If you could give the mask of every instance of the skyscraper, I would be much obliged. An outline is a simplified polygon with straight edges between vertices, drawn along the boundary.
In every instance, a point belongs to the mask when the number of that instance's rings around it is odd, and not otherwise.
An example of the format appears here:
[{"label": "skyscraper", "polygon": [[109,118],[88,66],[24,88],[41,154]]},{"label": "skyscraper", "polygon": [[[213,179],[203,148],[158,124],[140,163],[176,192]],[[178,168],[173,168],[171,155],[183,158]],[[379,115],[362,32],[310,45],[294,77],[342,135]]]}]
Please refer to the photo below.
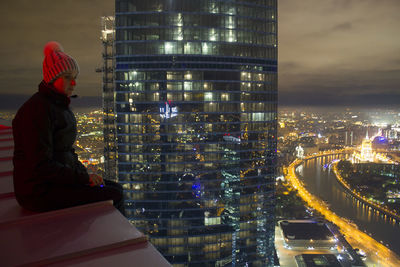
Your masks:
[{"label": "skyscraper", "polygon": [[119,180],[126,190],[127,217],[137,228],[150,236],[151,241],[173,266],[268,266],[273,265],[274,229],[274,189],[276,146],[277,93],[277,0],[145,0],[116,0],[115,30],[115,106],[117,171]]}]

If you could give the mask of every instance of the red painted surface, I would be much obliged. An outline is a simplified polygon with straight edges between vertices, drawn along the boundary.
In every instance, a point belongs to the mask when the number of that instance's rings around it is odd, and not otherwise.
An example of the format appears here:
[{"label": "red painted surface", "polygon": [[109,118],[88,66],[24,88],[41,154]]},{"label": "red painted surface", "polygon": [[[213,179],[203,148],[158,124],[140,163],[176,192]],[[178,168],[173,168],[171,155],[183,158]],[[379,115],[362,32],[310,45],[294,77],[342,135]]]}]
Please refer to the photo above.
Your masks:
[{"label": "red painted surface", "polygon": [[[12,155],[14,147],[9,145],[12,140],[2,138],[0,142],[0,244],[0,266],[13,266],[25,264],[31,266],[94,266],[98,267],[107,266],[117,266],[164,267],[171,266],[155,248],[148,242],[146,237],[134,227],[115,209],[110,201],[100,202],[44,213],[36,213],[21,208],[18,204],[13,191],[12,170]],[[9,131],[0,129],[0,135],[13,133]]]},{"label": "red painted surface", "polygon": [[0,130],[11,129],[11,127],[9,126],[1,125],[0,123]]},{"label": "red painted surface", "polygon": [[0,162],[3,161],[12,161],[12,157],[0,157]]},{"label": "red painted surface", "polygon": [[6,146],[4,147],[0,147],[0,151],[4,151],[13,150],[14,148],[14,146]]},{"label": "red painted surface", "polygon": [[13,171],[2,171],[4,172],[0,172],[0,177],[7,176],[9,176],[13,174]]}]

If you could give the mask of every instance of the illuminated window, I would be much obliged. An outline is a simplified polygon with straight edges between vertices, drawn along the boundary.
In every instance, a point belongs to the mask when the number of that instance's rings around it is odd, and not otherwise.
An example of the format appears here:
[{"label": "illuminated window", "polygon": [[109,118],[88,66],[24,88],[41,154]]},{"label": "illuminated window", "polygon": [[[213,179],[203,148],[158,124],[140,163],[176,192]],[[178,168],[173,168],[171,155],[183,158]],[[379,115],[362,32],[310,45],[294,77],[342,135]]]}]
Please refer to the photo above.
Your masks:
[{"label": "illuminated window", "polygon": [[201,54],[201,47],[200,43],[196,42],[188,42],[184,44],[184,54]]},{"label": "illuminated window", "polygon": [[224,93],[222,94],[221,95],[221,100],[224,101],[229,101],[230,99],[230,94]]},{"label": "illuminated window", "polygon": [[155,91],[159,90],[159,83],[149,83],[149,88],[151,91]]},{"label": "illuminated window", "polygon": [[152,101],[159,101],[159,93],[158,92],[156,93],[151,94],[153,95]]},{"label": "illuminated window", "polygon": [[178,80],[182,79],[182,73],[180,72],[167,72],[167,80]]},{"label": "illuminated window", "polygon": [[214,14],[219,13],[219,9],[217,3],[216,3],[213,2],[209,4],[209,12]]},{"label": "illuminated window", "polygon": [[217,41],[218,39],[218,35],[215,29],[213,28],[211,29],[209,29],[209,40],[212,41]]},{"label": "illuminated window", "polygon": [[225,13],[231,15],[235,15],[236,13],[236,7],[233,6],[229,6],[225,5],[224,12]]},{"label": "illuminated window", "polygon": [[183,40],[183,32],[181,27],[179,27],[174,31],[176,31],[174,35],[174,40]]},{"label": "illuminated window", "polygon": [[212,48],[213,47],[209,44],[205,42],[203,42],[202,45],[202,54],[205,55],[212,54],[211,52]]},{"label": "illuminated window", "polygon": [[252,113],[252,121],[263,121],[264,119],[264,115],[266,114],[259,112],[257,113]]},{"label": "illuminated window", "polygon": [[213,93],[209,92],[205,92],[207,93],[204,93],[204,101],[213,101]]},{"label": "illuminated window", "polygon": [[183,17],[181,13],[179,13],[176,15],[175,24],[177,26],[183,26]]},{"label": "illuminated window", "polygon": [[186,72],[188,73],[185,73],[184,78],[186,80],[191,80],[192,78],[192,74],[190,72]]},{"label": "illuminated window", "polygon": [[193,82],[184,82],[184,90],[187,91],[192,91],[193,87]]},{"label": "illuminated window", "polygon": [[184,100],[187,101],[191,101],[192,99],[192,93],[184,93]]},{"label": "illuminated window", "polygon": [[234,29],[235,27],[235,21],[233,16],[230,16],[226,17],[226,19],[225,24],[226,28],[230,29]]},{"label": "illuminated window", "polygon": [[235,42],[237,41],[236,36],[236,31],[230,30],[226,33],[228,34],[224,37],[226,37],[226,41],[231,42]]},{"label": "illuminated window", "polygon": [[182,82],[168,82],[167,85],[167,90],[180,91],[182,90]]},{"label": "illuminated window", "polygon": [[167,54],[172,54],[176,52],[174,52],[176,49],[176,44],[173,42],[165,42],[164,46],[165,50],[166,55]]}]

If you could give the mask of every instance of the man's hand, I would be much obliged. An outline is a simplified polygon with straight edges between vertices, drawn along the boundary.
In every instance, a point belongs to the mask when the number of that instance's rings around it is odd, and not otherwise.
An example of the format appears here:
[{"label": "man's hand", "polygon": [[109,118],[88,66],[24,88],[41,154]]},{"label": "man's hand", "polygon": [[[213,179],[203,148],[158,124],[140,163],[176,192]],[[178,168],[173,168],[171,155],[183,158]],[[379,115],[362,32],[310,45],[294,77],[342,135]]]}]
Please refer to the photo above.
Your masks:
[{"label": "man's hand", "polygon": [[92,186],[99,186],[104,185],[104,181],[102,177],[96,174],[90,174],[89,177],[89,185]]}]

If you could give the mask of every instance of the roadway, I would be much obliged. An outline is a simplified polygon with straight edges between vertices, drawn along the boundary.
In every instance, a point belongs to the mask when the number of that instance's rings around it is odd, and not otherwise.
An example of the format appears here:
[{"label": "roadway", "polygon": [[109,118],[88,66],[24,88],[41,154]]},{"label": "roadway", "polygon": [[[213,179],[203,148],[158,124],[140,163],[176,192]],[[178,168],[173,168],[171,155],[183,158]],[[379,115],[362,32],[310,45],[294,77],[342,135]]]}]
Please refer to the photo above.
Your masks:
[{"label": "roadway", "polygon": [[[367,266],[382,266],[395,267],[400,266],[400,257],[389,249],[362,231],[358,230],[357,226],[350,223],[345,219],[340,217],[330,210],[327,204],[321,199],[311,194],[305,187],[302,181],[299,180],[295,172],[296,167],[303,163],[303,160],[295,160],[288,168],[286,178],[293,187],[298,190],[298,193],[302,199],[306,202],[308,206],[314,209],[324,216],[329,221],[337,226],[353,248],[357,247],[367,252],[368,258],[366,262]],[[332,152],[328,153],[323,153],[306,158],[304,160],[324,156],[335,153]],[[344,152],[341,149],[337,154]]]}]

